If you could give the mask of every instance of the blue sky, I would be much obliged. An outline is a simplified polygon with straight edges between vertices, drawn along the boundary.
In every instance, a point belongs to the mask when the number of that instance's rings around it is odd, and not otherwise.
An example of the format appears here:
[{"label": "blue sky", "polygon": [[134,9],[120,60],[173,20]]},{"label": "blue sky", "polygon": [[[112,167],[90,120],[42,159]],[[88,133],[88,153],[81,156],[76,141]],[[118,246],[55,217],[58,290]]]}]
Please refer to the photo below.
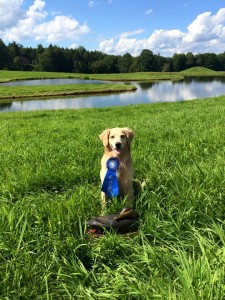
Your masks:
[{"label": "blue sky", "polygon": [[110,54],[122,55],[128,52],[134,56],[139,55],[143,49],[149,49],[164,56],[171,56],[175,53],[186,53],[190,51],[196,53],[212,52],[217,53],[225,52],[225,2],[221,0],[139,0],[67,0],[0,0],[0,38],[7,44],[13,41],[29,47],[35,47],[39,44],[46,46],[51,44],[69,48],[75,48],[82,45],[88,50],[98,50]]}]

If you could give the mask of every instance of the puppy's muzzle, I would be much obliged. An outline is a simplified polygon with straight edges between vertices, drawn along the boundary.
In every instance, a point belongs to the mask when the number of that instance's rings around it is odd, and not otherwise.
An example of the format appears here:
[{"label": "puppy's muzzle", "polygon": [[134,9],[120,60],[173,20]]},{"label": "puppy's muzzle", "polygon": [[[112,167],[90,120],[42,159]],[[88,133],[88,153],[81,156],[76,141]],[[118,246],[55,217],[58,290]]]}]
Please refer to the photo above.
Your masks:
[{"label": "puppy's muzzle", "polygon": [[116,148],[117,151],[118,149],[118,151],[122,149],[122,143],[119,142],[115,144]]}]

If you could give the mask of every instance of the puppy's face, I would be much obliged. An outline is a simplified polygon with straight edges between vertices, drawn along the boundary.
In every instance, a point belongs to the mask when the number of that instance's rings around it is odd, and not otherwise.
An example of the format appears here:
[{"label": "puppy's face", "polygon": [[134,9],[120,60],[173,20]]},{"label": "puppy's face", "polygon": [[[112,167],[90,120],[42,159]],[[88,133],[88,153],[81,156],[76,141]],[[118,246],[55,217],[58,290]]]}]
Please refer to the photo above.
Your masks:
[{"label": "puppy's face", "polygon": [[128,128],[114,128],[110,129],[107,129],[101,133],[100,138],[102,141],[105,148],[110,148],[108,149],[112,151],[116,154],[119,155],[125,149],[126,145],[130,145],[131,142],[133,138],[134,134],[132,130]]}]

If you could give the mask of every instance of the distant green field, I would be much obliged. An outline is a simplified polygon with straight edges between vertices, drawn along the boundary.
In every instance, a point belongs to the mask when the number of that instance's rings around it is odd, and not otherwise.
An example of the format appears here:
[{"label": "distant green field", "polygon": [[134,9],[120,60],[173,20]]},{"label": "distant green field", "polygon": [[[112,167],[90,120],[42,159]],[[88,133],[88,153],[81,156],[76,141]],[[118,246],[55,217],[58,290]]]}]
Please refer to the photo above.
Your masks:
[{"label": "distant green field", "polygon": [[[158,299],[203,299],[220,300],[224,298],[225,275],[225,175],[225,146],[224,131],[225,97],[183,102],[94,109],[0,113],[0,157],[0,299]],[[103,150],[98,135],[106,128],[116,126],[129,126],[136,132],[132,147],[132,152],[136,180],[147,180],[146,188],[136,197],[135,207],[140,215],[140,229],[138,235],[132,239],[109,233],[101,239],[93,242],[85,236],[85,221],[101,212],[100,188],[100,161]],[[118,212],[124,205],[114,201],[108,208],[108,212]]]},{"label": "distant green field", "polygon": [[[225,72],[218,72],[202,67],[194,67],[181,72],[145,72],[129,73],[107,74],[85,74],[69,73],[47,72],[16,71],[10,71],[0,70],[0,82],[5,82],[18,80],[35,79],[60,78],[91,79],[111,81],[119,81],[123,82],[130,81],[140,81],[163,80],[182,80],[186,76],[225,76]],[[67,96],[69,95],[103,93],[135,90],[134,86],[129,86],[122,83],[117,85],[108,83],[100,85],[85,84],[81,85],[76,84],[74,85],[70,84],[64,85],[31,86],[7,87],[0,86],[0,99],[10,99],[17,98],[36,97]]]},{"label": "distant green field", "polygon": [[183,79],[183,76],[206,76],[210,75],[219,76],[225,76],[225,72],[220,72],[214,71],[210,69],[202,67],[195,67],[179,72],[142,72],[126,73],[104,74],[89,74],[71,73],[49,72],[43,72],[21,71],[10,71],[0,70],[0,82],[5,82],[15,80],[38,79],[55,78],[59,78],[92,79],[102,80],[117,81],[140,81],[145,80],[143,81],[150,80],[179,80]]},{"label": "distant green field", "polygon": [[[136,90],[136,86],[128,85],[122,83],[114,84],[107,83],[99,85],[95,84],[78,84],[56,85],[25,86],[15,86],[17,87],[9,86],[0,86],[0,99],[9,99],[33,97],[40,97],[63,96],[82,94],[109,93],[116,92],[129,91]],[[145,72],[124,74],[87,74],[65,73],[41,72],[7,71],[0,70],[0,82],[5,82],[18,80],[33,79],[60,78],[69,78],[92,79],[104,80],[113,81],[126,81],[149,80],[178,80],[182,78],[180,75],[168,73],[149,73]]]},{"label": "distant green field", "polygon": [[0,82],[5,82],[15,80],[37,79],[56,78],[83,78],[82,75],[83,74],[70,73],[50,72],[43,72],[23,71],[12,71],[0,70]]},{"label": "distant green field", "polygon": [[193,67],[186,70],[180,72],[181,75],[186,76],[225,76],[225,72],[211,70],[211,69],[203,67]]},{"label": "distant green field", "polygon": [[48,72],[43,72],[21,71],[10,71],[0,70],[0,82],[4,82],[14,80],[34,79],[57,78],[69,78],[92,79],[106,80],[117,81],[130,81],[135,80],[133,81],[144,80],[178,80],[183,78],[182,76],[176,73],[162,72],[147,72],[127,73],[105,74],[88,74],[70,73]]}]

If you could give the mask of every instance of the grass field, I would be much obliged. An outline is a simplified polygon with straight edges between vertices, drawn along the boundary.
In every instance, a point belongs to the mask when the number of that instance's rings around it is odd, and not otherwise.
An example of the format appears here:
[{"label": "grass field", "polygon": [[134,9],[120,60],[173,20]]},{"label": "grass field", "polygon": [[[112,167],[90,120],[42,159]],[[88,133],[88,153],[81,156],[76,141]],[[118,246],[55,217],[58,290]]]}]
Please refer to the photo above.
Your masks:
[{"label": "grass field", "polygon": [[14,99],[42,97],[64,96],[79,95],[91,94],[110,93],[116,93],[121,92],[132,91],[136,90],[136,86],[125,84],[68,84],[66,85],[51,85],[29,86],[0,86],[0,99]]},{"label": "grass field", "polygon": [[[118,92],[135,90],[136,86],[121,83],[115,84],[105,83],[107,84],[78,84],[56,85],[25,86],[0,86],[0,100],[33,97],[50,97],[59,96],[78,95],[85,94],[108,93],[116,93]],[[174,73],[144,72],[137,73],[115,74],[84,74],[68,73],[40,72],[18,71],[8,71],[0,70],[0,82],[5,82],[18,80],[33,79],[58,78],[67,78],[92,79],[114,81],[160,80],[178,80],[184,77]]]},{"label": "grass field", "polygon": [[179,74],[185,76],[225,76],[225,72],[221,71],[215,71],[211,69],[204,67],[193,67],[191,68],[190,68],[180,72]]},{"label": "grass field", "polygon": [[[224,298],[225,288],[225,176],[225,148],[224,131],[225,97],[184,102],[82,110],[49,111],[18,113],[0,113],[0,142],[1,148],[0,187],[0,299],[170,299],[217,300]],[[137,196],[135,206],[141,217],[139,234],[131,240],[112,233],[95,242],[88,240],[85,234],[85,220],[100,213],[100,182],[99,175],[102,146],[98,136],[106,127],[127,126],[134,128],[135,134],[132,151],[136,179],[141,180],[149,179],[146,188]],[[116,211],[122,208],[122,204],[116,203],[107,208],[109,212]]]},{"label": "grass field", "polygon": [[[182,80],[186,76],[225,76],[225,72],[218,72],[202,67],[194,67],[181,72],[145,72],[129,73],[107,74],[86,74],[70,73],[48,72],[17,71],[12,71],[0,70],[0,83],[4,82],[20,80],[33,79],[59,78],[90,79],[113,81],[140,81],[163,80]],[[78,84],[56,85],[25,86],[0,86],[0,100],[23,98],[25,99],[29,97],[46,97],[63,96],[87,94],[105,93],[109,93],[134,90],[137,89],[132,85],[127,85],[122,83],[114,84],[107,83],[102,85],[94,84]]]},{"label": "grass field", "polygon": [[10,71],[0,70],[0,82],[5,82],[15,80],[35,79],[56,78],[68,78],[91,79],[103,80],[120,81],[124,81],[155,80],[179,80],[183,78],[183,76],[176,73],[164,72],[141,72],[127,73],[105,74],[90,74],[70,73],[48,72],[44,72],[22,71]]}]

